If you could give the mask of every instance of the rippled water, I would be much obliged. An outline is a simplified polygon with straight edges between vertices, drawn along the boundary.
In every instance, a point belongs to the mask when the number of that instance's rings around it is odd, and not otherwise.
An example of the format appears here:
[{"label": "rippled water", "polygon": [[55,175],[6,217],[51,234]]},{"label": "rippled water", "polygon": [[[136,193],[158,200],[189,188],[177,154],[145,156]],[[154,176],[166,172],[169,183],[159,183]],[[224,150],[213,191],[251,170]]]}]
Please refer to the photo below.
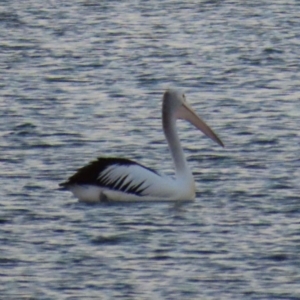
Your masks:
[{"label": "rippled water", "polygon": [[[116,1],[14,1],[2,1],[0,15],[0,85],[1,183],[0,214],[0,299],[300,299],[299,216],[299,199],[300,55],[299,1]],[[121,205],[89,205],[80,203],[70,194],[57,190],[58,184],[72,174],[79,167],[100,155],[115,155],[127,157],[170,174],[173,170],[169,153],[161,130],[160,111],[162,93],[168,86],[182,89],[195,110],[214,128],[226,145],[225,149],[219,148],[186,123],[180,122],[179,129],[186,155],[194,173],[198,192],[195,202],[183,205],[163,203],[140,203]]]}]

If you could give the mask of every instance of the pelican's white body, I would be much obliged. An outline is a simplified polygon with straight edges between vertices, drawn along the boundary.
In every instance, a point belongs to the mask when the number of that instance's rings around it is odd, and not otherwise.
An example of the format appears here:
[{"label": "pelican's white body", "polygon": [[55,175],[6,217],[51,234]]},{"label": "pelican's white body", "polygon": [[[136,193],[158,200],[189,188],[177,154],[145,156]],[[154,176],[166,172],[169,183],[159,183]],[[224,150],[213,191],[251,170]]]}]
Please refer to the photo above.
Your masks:
[{"label": "pelican's white body", "polygon": [[[121,177],[125,175],[129,175],[128,182],[130,181],[134,182],[141,178],[145,179],[145,184],[140,187],[143,187],[149,184],[149,187],[145,189],[145,195],[139,196],[114,190],[108,189],[94,185],[79,185],[79,184],[70,186],[69,189],[79,200],[87,202],[112,201],[160,201],[193,200],[195,197],[195,186],[193,178],[190,178],[190,173],[177,178],[173,178],[160,174],[154,173],[138,165],[134,165],[127,167],[115,165],[107,169],[107,173],[109,173],[112,180],[116,180],[117,176]],[[126,180],[123,184],[127,184]]]}]

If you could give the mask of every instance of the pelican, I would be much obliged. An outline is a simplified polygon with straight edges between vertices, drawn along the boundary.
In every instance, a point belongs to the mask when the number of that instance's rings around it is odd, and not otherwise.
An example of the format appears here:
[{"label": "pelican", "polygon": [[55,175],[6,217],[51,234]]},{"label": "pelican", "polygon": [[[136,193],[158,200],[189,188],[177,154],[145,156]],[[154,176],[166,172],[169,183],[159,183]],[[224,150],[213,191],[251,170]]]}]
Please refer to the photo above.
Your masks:
[{"label": "pelican", "polygon": [[162,107],[162,123],[163,129],[173,161],[175,169],[175,177],[171,178],[156,171],[131,160],[123,158],[111,157],[101,157],[78,170],[78,171],[65,182],[59,185],[64,189],[70,190],[79,201],[90,202],[115,201],[160,201],[171,200],[175,201],[194,200],[195,196],[195,185],[193,176],[191,171],[187,164],[177,133],[176,124],[176,119],[183,119],[188,121],[210,138],[224,148],[223,143],[208,125],[198,116],[187,102],[185,95],[173,90],[166,90],[163,96]]}]

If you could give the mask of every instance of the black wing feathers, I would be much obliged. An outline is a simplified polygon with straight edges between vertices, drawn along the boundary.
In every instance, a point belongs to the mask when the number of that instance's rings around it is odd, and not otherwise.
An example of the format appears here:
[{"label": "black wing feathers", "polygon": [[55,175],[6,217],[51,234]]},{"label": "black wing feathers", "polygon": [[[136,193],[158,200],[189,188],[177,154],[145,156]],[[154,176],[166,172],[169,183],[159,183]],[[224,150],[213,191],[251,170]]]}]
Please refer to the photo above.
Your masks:
[{"label": "black wing feathers", "polygon": [[81,168],[72,176],[65,182],[60,184],[60,186],[66,187],[73,184],[83,184],[96,185],[114,190],[120,191],[128,193],[137,195],[141,195],[147,187],[141,188],[145,181],[141,181],[137,184],[135,184],[131,181],[127,182],[124,186],[124,183],[128,177],[127,175],[120,177],[113,181],[109,178],[109,174],[104,173],[101,177],[101,173],[109,167],[113,165],[122,165],[124,166],[137,165],[150,171],[156,174],[158,173],[155,171],[128,159],[120,158],[98,158],[98,159]]}]

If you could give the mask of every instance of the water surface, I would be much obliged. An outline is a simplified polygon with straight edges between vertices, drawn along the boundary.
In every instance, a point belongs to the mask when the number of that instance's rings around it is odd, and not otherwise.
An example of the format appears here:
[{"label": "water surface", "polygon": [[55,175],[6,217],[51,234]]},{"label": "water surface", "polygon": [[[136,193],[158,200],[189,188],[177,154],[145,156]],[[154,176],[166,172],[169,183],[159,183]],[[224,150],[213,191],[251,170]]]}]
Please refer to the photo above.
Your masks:
[{"label": "water surface", "polygon": [[[299,221],[299,112],[300,38],[299,3],[295,1],[142,1],[45,1],[3,1],[0,16],[0,95],[0,152],[1,209],[0,214],[0,296],[4,299],[298,299],[300,294]],[[193,107],[214,129],[225,143],[226,149],[219,148],[185,122],[178,122],[179,133],[196,180],[197,196],[195,201],[184,205],[164,203],[143,203],[120,205],[90,205],[79,203],[71,194],[58,191],[58,183],[64,180],[78,168],[100,155],[127,157],[172,175],[172,164],[161,128],[161,99],[163,91],[169,87],[181,89]]]}]

